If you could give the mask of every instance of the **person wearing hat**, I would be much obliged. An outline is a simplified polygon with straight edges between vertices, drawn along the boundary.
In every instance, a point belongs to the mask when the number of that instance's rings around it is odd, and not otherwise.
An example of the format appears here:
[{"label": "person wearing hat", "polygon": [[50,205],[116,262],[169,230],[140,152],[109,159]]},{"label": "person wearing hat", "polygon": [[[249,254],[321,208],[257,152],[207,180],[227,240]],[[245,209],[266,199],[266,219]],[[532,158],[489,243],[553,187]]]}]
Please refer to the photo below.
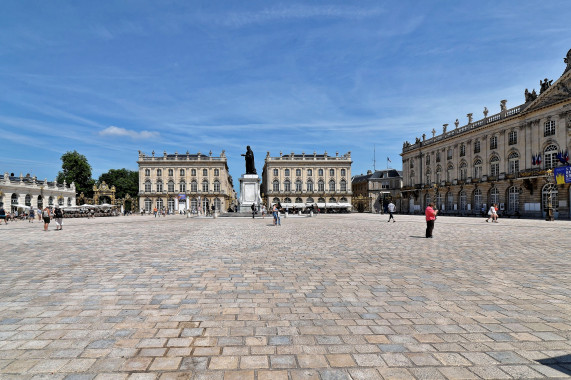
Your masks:
[{"label": "person wearing hat", "polygon": [[59,205],[56,204],[55,206],[54,215],[56,223],[56,230],[62,230],[63,228],[63,212]]}]

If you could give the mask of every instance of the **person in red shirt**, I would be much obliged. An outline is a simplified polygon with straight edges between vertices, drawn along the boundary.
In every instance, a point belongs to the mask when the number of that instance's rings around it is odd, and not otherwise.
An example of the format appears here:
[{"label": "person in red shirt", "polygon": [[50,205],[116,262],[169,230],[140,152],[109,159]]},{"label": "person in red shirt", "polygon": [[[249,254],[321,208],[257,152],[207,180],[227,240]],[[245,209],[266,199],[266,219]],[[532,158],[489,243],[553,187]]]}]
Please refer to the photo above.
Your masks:
[{"label": "person in red shirt", "polygon": [[426,232],[426,238],[432,238],[432,232],[434,228],[435,218],[436,220],[436,215],[438,211],[434,209],[434,203],[429,203],[425,211],[426,221],[427,225]]}]

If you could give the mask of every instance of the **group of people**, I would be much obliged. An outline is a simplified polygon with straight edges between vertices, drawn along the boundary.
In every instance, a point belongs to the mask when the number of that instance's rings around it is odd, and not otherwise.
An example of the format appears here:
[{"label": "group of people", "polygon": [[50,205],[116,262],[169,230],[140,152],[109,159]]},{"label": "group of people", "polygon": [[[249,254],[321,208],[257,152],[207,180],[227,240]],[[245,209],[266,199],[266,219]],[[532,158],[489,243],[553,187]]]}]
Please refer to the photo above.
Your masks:
[{"label": "group of people", "polygon": [[[51,209],[50,207],[46,206],[43,210],[37,209],[37,211],[32,208],[30,210],[26,215],[29,223],[33,223],[36,215],[37,214],[39,220],[43,220],[44,224],[44,231],[48,231],[49,225],[52,219],[55,219],[56,226],[56,230],[63,230],[63,212],[59,205],[55,205],[55,208]],[[0,225],[3,221],[6,226],[9,219],[10,220],[17,220],[10,213],[6,213],[5,209],[0,205]]]}]

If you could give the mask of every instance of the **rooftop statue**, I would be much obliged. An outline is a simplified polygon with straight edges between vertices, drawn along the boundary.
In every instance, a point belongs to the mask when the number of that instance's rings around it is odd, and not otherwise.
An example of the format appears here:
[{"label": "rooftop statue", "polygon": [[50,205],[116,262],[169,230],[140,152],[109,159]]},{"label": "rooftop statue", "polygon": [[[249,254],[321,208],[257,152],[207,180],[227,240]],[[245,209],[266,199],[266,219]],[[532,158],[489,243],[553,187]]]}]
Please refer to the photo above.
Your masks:
[{"label": "rooftop statue", "polygon": [[564,58],[564,61],[567,65],[565,70],[564,73],[570,70],[571,70],[571,48],[567,53],[566,58]]}]

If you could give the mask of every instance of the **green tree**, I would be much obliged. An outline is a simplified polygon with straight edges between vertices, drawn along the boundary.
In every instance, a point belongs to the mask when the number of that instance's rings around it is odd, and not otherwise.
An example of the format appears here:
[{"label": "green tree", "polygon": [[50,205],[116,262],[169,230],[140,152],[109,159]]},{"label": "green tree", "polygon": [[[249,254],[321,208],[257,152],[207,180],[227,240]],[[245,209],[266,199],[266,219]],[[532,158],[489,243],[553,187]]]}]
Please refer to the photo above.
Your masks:
[{"label": "green tree", "polygon": [[138,171],[133,171],[123,168],[121,169],[111,169],[106,173],[101,174],[98,180],[98,184],[101,184],[104,180],[108,186],[115,186],[116,190],[115,194],[116,198],[124,198],[128,194],[132,197],[136,197],[139,190],[139,175]]},{"label": "green tree", "polygon": [[85,156],[80,154],[75,150],[72,152],[69,151],[61,156],[62,166],[62,171],[59,172],[57,176],[57,183],[63,183],[64,179],[69,184],[74,183],[78,194],[83,192],[86,197],[93,197],[93,187],[94,181],[92,178],[92,169]]}]

